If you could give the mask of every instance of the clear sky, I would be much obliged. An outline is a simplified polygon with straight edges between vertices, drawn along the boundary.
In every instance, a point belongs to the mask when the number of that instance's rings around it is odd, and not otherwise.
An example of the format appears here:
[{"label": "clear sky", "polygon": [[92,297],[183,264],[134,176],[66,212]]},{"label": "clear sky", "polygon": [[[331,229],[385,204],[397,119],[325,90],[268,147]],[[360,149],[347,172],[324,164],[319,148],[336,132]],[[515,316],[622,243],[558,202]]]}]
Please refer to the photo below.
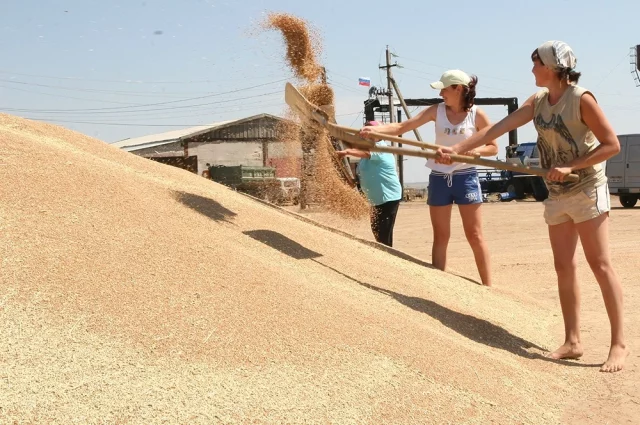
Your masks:
[{"label": "clear sky", "polygon": [[[640,133],[640,87],[636,87],[630,71],[629,48],[640,43],[639,1],[482,1],[433,2],[421,1],[391,2],[247,0],[241,1],[191,0],[98,1],[90,0],[4,0],[0,20],[0,112],[52,122],[109,142],[191,126],[244,117],[264,112],[281,115],[284,109],[284,81],[294,81],[286,63],[281,33],[257,31],[257,24],[270,12],[287,12],[309,21],[322,39],[323,52],[320,58],[335,92],[339,124],[358,127],[362,124],[362,108],[369,88],[358,85],[358,77],[370,77],[374,86],[386,86],[384,74],[378,67],[384,62],[384,49],[388,44],[401,68],[393,70],[405,98],[436,97],[438,93],[427,85],[447,69],[458,68],[479,76],[478,97],[518,97],[520,104],[536,90],[531,72],[530,53],[543,42],[557,38],[571,45],[578,58],[578,70],[584,72],[579,84],[593,91],[618,133]],[[406,162],[405,182],[427,181],[424,160],[411,159]],[[519,129],[519,142],[536,140],[532,125]],[[506,107],[485,107],[492,121],[505,116]],[[433,140],[433,123],[420,128],[423,141]],[[500,158],[504,158],[506,137],[500,140]]]}]

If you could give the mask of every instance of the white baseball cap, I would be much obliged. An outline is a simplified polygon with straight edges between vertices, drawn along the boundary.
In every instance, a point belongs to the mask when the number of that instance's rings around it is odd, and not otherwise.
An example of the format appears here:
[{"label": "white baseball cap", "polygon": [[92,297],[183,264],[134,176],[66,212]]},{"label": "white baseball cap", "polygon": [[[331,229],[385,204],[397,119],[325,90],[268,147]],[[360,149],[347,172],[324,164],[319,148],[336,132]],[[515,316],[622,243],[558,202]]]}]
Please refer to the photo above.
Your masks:
[{"label": "white baseball cap", "polygon": [[434,82],[429,85],[435,89],[443,89],[450,86],[455,85],[461,85],[466,86],[470,83],[471,79],[466,73],[460,70],[449,70],[443,73],[439,81]]}]

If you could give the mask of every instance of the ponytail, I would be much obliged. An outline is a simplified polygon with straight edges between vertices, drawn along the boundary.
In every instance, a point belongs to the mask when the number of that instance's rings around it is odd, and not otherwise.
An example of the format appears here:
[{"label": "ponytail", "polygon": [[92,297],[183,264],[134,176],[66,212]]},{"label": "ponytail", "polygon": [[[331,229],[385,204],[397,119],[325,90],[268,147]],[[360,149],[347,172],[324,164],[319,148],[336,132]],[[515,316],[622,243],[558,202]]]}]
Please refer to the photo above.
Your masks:
[{"label": "ponytail", "polygon": [[471,110],[471,109],[474,104],[476,93],[476,88],[478,80],[477,76],[471,75],[471,80],[468,85],[463,87],[463,94],[462,98],[463,102],[463,109],[467,112]]},{"label": "ponytail", "polygon": [[581,75],[581,73],[569,68],[564,68],[557,71],[557,75],[560,80],[566,80],[570,82],[571,83],[577,83]]}]

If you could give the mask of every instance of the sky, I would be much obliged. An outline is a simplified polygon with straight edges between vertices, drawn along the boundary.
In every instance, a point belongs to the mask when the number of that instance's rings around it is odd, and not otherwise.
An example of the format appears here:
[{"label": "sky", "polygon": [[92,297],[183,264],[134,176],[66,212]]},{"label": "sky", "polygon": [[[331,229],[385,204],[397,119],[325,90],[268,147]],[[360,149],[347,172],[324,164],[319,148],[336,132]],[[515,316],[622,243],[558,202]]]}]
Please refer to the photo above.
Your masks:
[{"label": "sky", "polygon": [[[640,93],[630,69],[630,48],[640,43],[636,17],[640,16],[640,2],[629,0],[611,1],[607,4],[591,0],[516,2],[512,1],[404,2],[289,1],[145,0],[117,1],[71,0],[4,0],[0,23],[0,112],[58,124],[110,143],[128,138],[266,113],[282,116],[285,112],[284,91],[285,81],[297,83],[285,59],[285,45],[280,32],[259,28],[268,13],[289,13],[307,21],[323,46],[318,62],[327,68],[328,80],[334,90],[338,124],[360,128],[364,103],[370,88],[358,85],[358,77],[369,77],[375,87],[387,87],[383,66],[387,45],[394,56],[394,75],[405,98],[432,98],[439,94],[428,85],[448,69],[460,69],[479,77],[477,97],[517,97],[520,105],[537,90],[531,71],[530,53],[546,40],[563,40],[572,47],[578,59],[577,70],[583,72],[579,84],[592,91],[618,134],[640,133]],[[427,181],[428,170],[423,159],[405,159],[405,183]],[[535,142],[535,131],[531,124],[517,130],[519,142]],[[505,106],[482,107],[494,123],[506,115]],[[418,129],[424,141],[434,140],[432,122]],[[504,158],[507,136],[499,139],[499,158]],[[414,115],[420,108],[410,108]]]}]

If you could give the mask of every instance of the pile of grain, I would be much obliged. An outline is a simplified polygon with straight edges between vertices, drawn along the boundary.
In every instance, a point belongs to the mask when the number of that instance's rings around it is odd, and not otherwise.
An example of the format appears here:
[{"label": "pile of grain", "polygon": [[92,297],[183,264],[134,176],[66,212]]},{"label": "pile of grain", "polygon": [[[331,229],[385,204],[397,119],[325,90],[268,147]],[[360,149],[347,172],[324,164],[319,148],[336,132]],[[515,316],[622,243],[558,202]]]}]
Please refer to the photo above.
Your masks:
[{"label": "pile of grain", "polygon": [[[296,116],[295,122],[302,127],[296,138],[291,129],[285,129],[288,141],[292,146],[292,150],[297,148],[303,151],[302,180],[303,201],[300,206],[305,206],[306,201],[318,203],[343,217],[356,219],[369,216],[370,206],[364,196],[350,184],[348,171],[336,156],[335,149],[327,132],[323,129],[313,128],[311,123]],[[303,82],[299,89],[304,96],[312,103],[319,106],[328,106],[334,111],[334,92],[322,77],[323,68],[318,62],[318,57],[321,50],[320,38],[316,31],[310,31],[308,23],[297,17],[287,14],[274,13],[269,15],[263,24],[264,28],[279,30],[282,34],[286,44],[286,58],[289,66],[297,77]]]},{"label": "pile of grain", "polygon": [[555,338],[549,327],[558,323],[549,310],[389,254],[381,250],[299,220],[189,172],[126,153],[97,140],[64,129],[0,114],[0,170],[3,185],[0,221],[0,423],[244,424],[313,423],[353,424],[478,423],[558,423],[572,387],[589,387],[583,376],[597,376],[592,368],[568,367],[542,360],[537,344],[546,348]]}]

